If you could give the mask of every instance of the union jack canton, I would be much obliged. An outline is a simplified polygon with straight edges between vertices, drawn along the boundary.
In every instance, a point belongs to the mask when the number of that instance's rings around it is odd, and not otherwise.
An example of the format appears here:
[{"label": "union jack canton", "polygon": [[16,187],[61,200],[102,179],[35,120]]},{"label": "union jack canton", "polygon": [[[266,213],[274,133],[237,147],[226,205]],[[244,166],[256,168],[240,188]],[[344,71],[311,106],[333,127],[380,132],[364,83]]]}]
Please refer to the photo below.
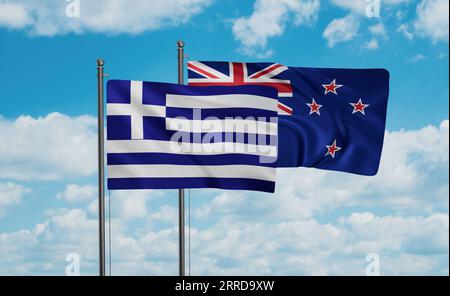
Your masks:
[{"label": "union jack canton", "polygon": [[[187,67],[190,72],[188,81],[190,86],[226,86],[249,85],[262,85],[277,88],[279,97],[293,97],[293,92],[290,80],[281,79],[276,76],[289,69],[285,66],[277,63],[252,63],[226,62],[218,62],[210,66],[205,63],[196,61],[189,61]],[[293,115],[293,109],[286,104],[278,102],[278,115]]]}]

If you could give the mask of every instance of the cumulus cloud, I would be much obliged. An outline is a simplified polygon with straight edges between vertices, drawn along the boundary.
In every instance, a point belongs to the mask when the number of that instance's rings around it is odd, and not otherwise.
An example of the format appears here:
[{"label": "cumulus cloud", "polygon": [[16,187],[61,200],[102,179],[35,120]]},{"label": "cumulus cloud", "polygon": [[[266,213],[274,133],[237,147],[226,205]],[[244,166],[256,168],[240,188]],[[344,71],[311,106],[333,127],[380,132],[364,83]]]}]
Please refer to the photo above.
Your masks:
[{"label": "cumulus cloud", "polygon": [[4,216],[6,211],[6,208],[12,205],[14,205],[19,204],[24,194],[25,194],[31,191],[31,190],[22,186],[11,182],[6,182],[8,183],[0,183],[0,218]]},{"label": "cumulus cloud", "polygon": [[0,144],[0,178],[23,180],[39,180],[60,179],[65,177],[88,176],[96,171],[97,156],[96,139],[96,118],[89,116],[72,117],[56,113],[52,113],[44,117],[21,116],[14,120],[0,117]]},{"label": "cumulus cloud", "polygon": [[360,14],[364,14],[368,3],[364,0],[331,0],[331,3],[338,7],[352,11],[354,13]]},{"label": "cumulus cloud", "polygon": [[88,201],[94,199],[96,196],[98,191],[97,187],[90,185],[84,185],[70,184],[66,186],[66,187],[63,191],[58,193],[57,195],[57,199],[64,200],[68,202],[77,202]]},{"label": "cumulus cloud", "polygon": [[365,48],[369,50],[375,50],[379,48],[379,43],[377,39],[376,38],[372,38],[371,40],[365,43]]},{"label": "cumulus cloud", "polygon": [[[367,13],[377,1],[368,2],[364,0],[331,0],[332,4],[348,12],[348,16],[344,18],[332,20],[327,27],[323,35],[328,41],[330,47],[339,42],[347,42],[353,40],[358,36],[364,36],[364,33],[358,34],[360,28],[361,32],[367,25],[367,31],[373,36],[372,39],[364,43],[363,47],[369,50],[378,49],[380,39],[375,39],[375,37],[381,37],[386,40],[389,39],[388,31],[383,23],[372,24],[374,20],[378,20],[380,18],[368,18]],[[406,12],[408,8],[415,1],[411,0],[385,0],[379,1],[380,7],[380,15],[385,22],[395,17],[397,21],[402,21],[405,17]],[[413,29],[416,25],[409,23],[403,23],[398,26],[397,33],[403,34],[407,39],[412,40],[415,33]],[[417,9],[417,19],[421,19],[422,10],[420,6],[426,6],[420,3]],[[440,21],[435,22],[445,22],[445,20],[439,16]],[[351,25],[356,25],[357,29],[351,27]],[[422,21],[421,24],[417,27],[422,27]],[[444,16],[446,13],[440,13]],[[448,14],[447,16],[447,25],[448,23]]]},{"label": "cumulus cloud", "polygon": [[[338,7],[351,11],[354,14],[361,15],[361,16],[366,14],[366,9],[371,5],[375,4],[375,1],[357,0],[331,0],[331,3]],[[402,4],[407,4],[412,2],[415,0],[380,0],[380,10],[384,8],[390,9]]]},{"label": "cumulus cloud", "polygon": [[423,54],[417,53],[419,54],[416,54],[409,58],[408,62],[411,63],[415,63],[426,60],[426,56],[423,55]]},{"label": "cumulus cloud", "polygon": [[247,17],[241,17],[234,20],[232,29],[235,39],[241,43],[241,48],[244,54],[256,56],[261,58],[270,56],[273,52],[266,49],[268,39],[272,37],[279,36],[283,34],[285,27],[288,23],[292,23],[296,26],[306,24],[310,24],[316,21],[320,6],[320,0],[256,0],[253,13]]},{"label": "cumulus cloud", "polygon": [[408,39],[408,40],[412,40],[414,37],[414,35],[409,28],[410,27],[406,24],[402,24],[398,27],[397,32],[400,33]]},{"label": "cumulus cloud", "polygon": [[[154,190],[122,190],[118,191],[111,191],[112,211],[115,217],[126,220],[131,220],[135,219],[144,218],[151,214],[154,217],[160,220],[163,220],[170,217],[165,217],[166,214],[171,215],[171,211],[170,207],[163,207],[162,212],[158,214],[153,213],[149,213],[149,210],[147,206],[148,201],[149,201],[160,196],[162,193]],[[152,208],[152,212],[157,210]],[[95,207],[95,211],[97,210]]]},{"label": "cumulus cloud", "polygon": [[[364,275],[366,254],[374,252],[380,256],[381,274],[444,274],[448,263],[448,214],[433,214],[426,216],[378,216],[369,212],[357,212],[338,219],[335,224],[321,223],[314,219],[301,220],[272,223],[268,221],[250,222],[230,216],[225,216],[209,227],[195,227],[191,230],[192,254],[193,261],[191,267],[193,275],[349,275]],[[0,257],[0,274],[63,274],[66,254],[75,253],[81,256],[81,274],[95,274],[97,269],[97,220],[90,218],[83,209],[61,209],[48,213],[49,218],[31,229],[8,233],[0,233],[0,252],[9,255]],[[177,271],[177,227],[156,229],[135,235],[126,232],[126,223],[114,219],[112,242],[113,274],[175,275]]]},{"label": "cumulus cloud", "polygon": [[383,23],[379,23],[374,25],[373,25],[369,27],[369,32],[370,30],[371,34],[383,37],[386,37],[387,35],[386,29]]},{"label": "cumulus cloud", "polygon": [[[438,126],[427,126],[421,129],[387,132],[379,174],[374,177],[358,176],[342,173],[302,168],[280,170],[276,196],[238,191],[200,190],[192,191],[194,198],[191,235],[192,271],[194,275],[312,275],[364,275],[367,253],[377,253],[380,259],[381,275],[396,275],[448,274],[449,217],[448,213],[449,121],[445,120]],[[124,191],[112,193],[112,245],[113,274],[173,275],[177,273],[177,233],[176,208],[168,202],[170,196],[156,191]],[[91,213],[85,208],[47,210],[45,220],[27,229],[9,232],[0,232],[0,253],[9,255],[0,257],[0,274],[60,274],[64,272],[66,253],[78,253],[81,257],[81,274],[93,274],[97,272],[97,222],[95,213]]]},{"label": "cumulus cloud", "polygon": [[6,27],[14,29],[19,29],[24,27],[31,22],[31,17],[25,7],[19,4],[6,2],[7,3],[0,3],[0,27]]},{"label": "cumulus cloud", "polygon": [[[366,253],[376,252],[381,258],[381,273],[386,274],[429,274],[438,264],[445,269],[445,260],[448,256],[448,214],[436,214],[425,217],[376,216],[372,213],[354,213],[349,216],[341,218],[338,224],[321,223],[313,219],[267,224],[263,222],[247,223],[229,217],[221,219],[212,227],[203,231],[195,231],[192,237],[195,262],[194,270],[196,274],[229,274],[248,275],[253,274],[298,275],[305,274],[324,275],[343,274],[364,275]],[[384,265],[398,256],[405,255],[405,259],[413,254],[426,263],[421,267],[399,268],[399,266],[407,265],[409,261],[398,262],[389,266]],[[411,241],[423,235],[434,239],[425,242],[424,250],[411,250],[405,247]],[[367,215],[369,218],[361,219],[361,215]],[[435,257],[426,257],[432,253]],[[438,269],[441,274],[445,273]]]},{"label": "cumulus cloud", "polygon": [[[405,131],[387,132],[385,139],[379,174],[374,177],[367,177],[307,169],[302,172],[295,173],[286,171],[281,173],[280,182],[278,186],[280,197],[291,196],[292,202],[303,208],[300,213],[310,209],[309,216],[322,212],[324,207],[332,207],[338,205],[381,206],[399,213],[431,213],[435,211],[448,211],[448,170],[449,160],[448,156],[449,144],[448,127],[449,121],[445,120],[438,127],[430,126],[414,131]],[[287,204],[286,211],[290,208]]]},{"label": "cumulus cloud", "polygon": [[350,14],[343,18],[335,19],[330,22],[326,28],[323,33],[323,37],[327,40],[329,47],[333,47],[337,44],[343,42],[349,41],[353,39],[357,36],[359,30],[360,22],[358,18]]},{"label": "cumulus cloud", "polygon": [[[158,1],[136,0],[130,5],[129,1],[121,0],[80,1],[80,18],[70,18],[66,16],[66,9],[68,2],[59,0],[43,1],[18,0],[13,2],[6,0],[0,10],[0,26],[15,28],[25,28],[31,35],[48,36],[60,34],[94,32],[115,34],[122,33],[129,33],[134,34],[186,23],[195,15],[200,13],[210,4],[211,0],[186,0],[182,1],[172,0]],[[3,12],[4,8],[8,9]]]},{"label": "cumulus cloud", "polygon": [[419,36],[426,37],[430,38],[433,42],[444,41],[448,42],[449,38],[449,0],[422,0],[418,5],[416,11],[417,17],[414,23],[414,27],[416,31]]},{"label": "cumulus cloud", "polygon": [[[7,233],[0,233],[0,253],[9,255],[0,257],[0,275],[29,275],[44,274],[63,275],[67,263],[65,259],[67,254],[74,253],[80,257],[80,275],[98,274],[98,222],[96,217],[92,217],[83,209],[75,208],[73,209],[58,209],[46,211],[47,219],[31,228]],[[176,228],[172,228],[145,233],[138,236],[133,236],[125,233],[127,224],[122,220],[112,220],[112,226],[113,234],[111,238],[114,264],[113,271],[117,274],[175,274],[177,269],[176,261],[177,247],[176,239],[178,233]],[[171,263],[165,263],[170,258]]]},{"label": "cumulus cloud", "polygon": [[449,123],[446,119],[438,127],[428,126],[418,130],[408,131],[404,130],[386,133],[379,173],[373,177],[360,176],[336,172],[306,168],[284,169],[279,169],[277,173],[277,184],[275,196],[269,195],[255,197],[252,193],[221,192],[209,203],[200,206],[193,212],[198,219],[204,219],[214,213],[229,214],[245,212],[249,208],[257,210],[263,216],[274,221],[283,220],[310,219],[316,216],[343,206],[379,207],[396,213],[414,215],[425,213],[448,211],[448,193],[449,189],[448,178]]}]

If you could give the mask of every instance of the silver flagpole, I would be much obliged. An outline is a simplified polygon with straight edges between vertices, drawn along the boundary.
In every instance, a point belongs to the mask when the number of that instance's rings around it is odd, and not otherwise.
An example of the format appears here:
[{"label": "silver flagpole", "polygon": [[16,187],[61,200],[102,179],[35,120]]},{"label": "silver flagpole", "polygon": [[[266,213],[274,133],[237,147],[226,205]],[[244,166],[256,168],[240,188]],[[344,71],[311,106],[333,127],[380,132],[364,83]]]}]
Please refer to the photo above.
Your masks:
[{"label": "silver flagpole", "polygon": [[[185,189],[179,189],[179,276],[185,276]],[[177,41],[178,59],[178,84],[184,84],[184,46],[185,44],[182,40]]]},{"label": "silver flagpole", "polygon": [[99,217],[99,276],[105,276],[105,210],[105,206],[104,165],[104,60],[100,59],[97,59],[97,66],[98,100],[98,171],[99,193],[98,205]]}]

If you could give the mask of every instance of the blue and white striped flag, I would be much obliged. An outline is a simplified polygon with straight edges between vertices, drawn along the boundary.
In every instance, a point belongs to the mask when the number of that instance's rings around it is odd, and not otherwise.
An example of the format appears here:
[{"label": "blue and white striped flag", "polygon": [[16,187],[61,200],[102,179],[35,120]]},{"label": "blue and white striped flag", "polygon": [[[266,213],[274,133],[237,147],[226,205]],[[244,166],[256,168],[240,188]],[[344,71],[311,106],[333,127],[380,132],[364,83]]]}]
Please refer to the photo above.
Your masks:
[{"label": "blue and white striped flag", "polygon": [[163,83],[121,80],[109,80],[107,86],[107,146],[108,188],[112,190],[123,189],[157,189],[202,188],[238,189],[274,192],[275,178],[275,162],[277,155],[277,89],[264,86],[209,87],[205,88]]}]

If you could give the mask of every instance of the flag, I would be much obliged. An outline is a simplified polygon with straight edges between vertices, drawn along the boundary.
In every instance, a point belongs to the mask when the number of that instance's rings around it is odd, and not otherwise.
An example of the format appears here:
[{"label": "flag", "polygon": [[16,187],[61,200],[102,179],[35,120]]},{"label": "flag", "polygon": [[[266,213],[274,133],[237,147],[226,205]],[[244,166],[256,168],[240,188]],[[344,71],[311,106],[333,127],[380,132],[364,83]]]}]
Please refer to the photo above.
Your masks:
[{"label": "flag", "polygon": [[257,85],[270,86],[278,90],[278,107],[279,123],[277,167],[308,167],[347,172],[364,175],[375,175],[379,167],[384,137],[389,86],[389,72],[383,69],[345,69],[288,67],[275,63],[194,62],[188,62],[188,81],[190,86],[218,86]]},{"label": "flag", "polygon": [[240,189],[273,192],[275,183],[275,161],[277,154],[277,90],[263,86],[245,86],[200,88],[174,84],[122,80],[109,80],[107,84],[107,149],[108,189],[156,189],[207,188]]}]

